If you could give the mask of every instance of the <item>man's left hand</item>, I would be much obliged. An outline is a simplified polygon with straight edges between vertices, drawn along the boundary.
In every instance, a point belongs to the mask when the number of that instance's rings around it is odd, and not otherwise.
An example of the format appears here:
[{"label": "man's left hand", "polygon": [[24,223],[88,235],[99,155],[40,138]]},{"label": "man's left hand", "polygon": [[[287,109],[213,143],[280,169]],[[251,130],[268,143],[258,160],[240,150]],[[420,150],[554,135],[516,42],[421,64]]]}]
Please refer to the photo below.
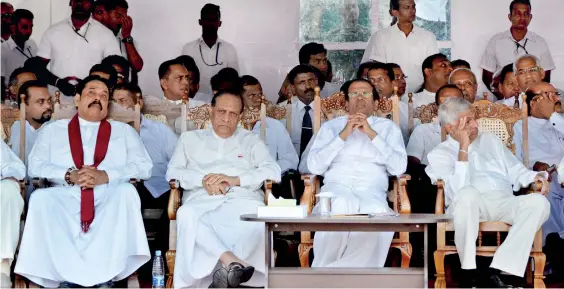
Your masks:
[{"label": "man's left hand", "polygon": [[227,176],[223,174],[209,174],[204,177],[203,181],[211,185],[225,183],[229,185],[229,187],[238,186],[240,185],[240,181],[239,177],[233,177]]},{"label": "man's left hand", "polygon": [[361,126],[358,127],[359,131],[366,134],[371,140],[375,138],[377,135],[377,134],[371,127],[368,122],[368,118],[363,114],[362,113],[358,113],[357,116],[362,119]]},{"label": "man's left hand", "polygon": [[124,39],[131,36],[132,28],[133,24],[132,22],[132,18],[129,16],[124,16],[122,19],[122,25],[121,30],[122,38],[124,38]]},{"label": "man's left hand", "polygon": [[[546,196],[548,193],[550,189],[550,184],[545,176],[541,173],[542,174],[537,174],[536,178],[535,176],[535,185],[533,187],[535,191],[538,191],[540,189],[540,192],[542,195]],[[541,188],[539,188],[537,184],[536,183],[540,183],[539,182],[542,184]]]},{"label": "man's left hand", "polygon": [[108,183],[109,179],[107,174],[104,170],[99,170],[91,166],[83,166],[83,168],[78,171],[79,178],[78,183],[81,187],[88,188],[92,188],[96,186]]}]

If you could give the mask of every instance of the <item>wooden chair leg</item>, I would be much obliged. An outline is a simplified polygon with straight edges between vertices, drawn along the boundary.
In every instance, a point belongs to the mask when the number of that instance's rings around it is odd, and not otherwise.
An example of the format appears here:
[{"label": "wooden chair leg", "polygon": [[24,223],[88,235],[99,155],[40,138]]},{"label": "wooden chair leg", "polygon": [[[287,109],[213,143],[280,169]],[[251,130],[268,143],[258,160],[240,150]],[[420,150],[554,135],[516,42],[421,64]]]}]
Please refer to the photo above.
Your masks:
[{"label": "wooden chair leg", "polygon": [[300,243],[298,247],[298,251],[301,267],[307,268],[305,267],[310,267],[309,262],[309,253],[313,246],[313,244],[307,243]]},{"label": "wooden chair leg", "polygon": [[533,256],[535,268],[534,273],[534,288],[539,288],[543,289],[546,288],[544,281],[543,282],[544,276],[544,272],[546,261],[546,256],[544,253],[540,252],[535,252],[537,253],[533,253]]},{"label": "wooden chair leg", "polygon": [[526,284],[529,285],[534,284],[534,272],[533,265],[534,259],[530,258],[529,258],[526,269],[525,276],[526,280]]},{"label": "wooden chair leg", "polygon": [[16,274],[15,277],[14,288],[26,288],[28,287],[25,280],[22,276]]},{"label": "wooden chair leg", "polygon": [[174,267],[176,255],[176,250],[170,250],[166,252],[166,261],[169,274],[166,284],[166,288],[173,288],[174,274]]},{"label": "wooden chair leg", "polygon": [[446,288],[445,268],[444,263],[445,257],[445,253],[446,252],[438,250],[434,252],[434,257],[436,272],[436,280],[434,286],[434,288]]},{"label": "wooden chair leg", "polygon": [[137,272],[134,272],[133,274],[128,277],[127,283],[127,287],[130,288],[140,288],[140,285],[138,276]]},{"label": "wooden chair leg", "polygon": [[399,248],[401,253],[401,268],[409,268],[412,254],[412,245],[409,243],[402,243]]}]

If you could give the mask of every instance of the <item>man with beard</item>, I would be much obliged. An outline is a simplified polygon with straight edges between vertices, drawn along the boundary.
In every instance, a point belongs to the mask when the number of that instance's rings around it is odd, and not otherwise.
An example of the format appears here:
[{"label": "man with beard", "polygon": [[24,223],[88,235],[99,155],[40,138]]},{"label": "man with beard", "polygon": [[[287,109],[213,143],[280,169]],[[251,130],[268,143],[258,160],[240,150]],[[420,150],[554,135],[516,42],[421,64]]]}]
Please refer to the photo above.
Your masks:
[{"label": "man with beard", "polygon": [[464,98],[471,103],[474,103],[477,97],[476,95],[478,87],[477,81],[475,76],[473,72],[467,68],[459,68],[452,71],[449,78],[448,83],[455,85],[463,92]]},{"label": "man with beard", "polygon": [[[115,54],[122,55],[114,36],[107,28],[90,16],[93,9],[93,0],[71,0],[70,4],[72,12],[71,17],[53,25],[44,32],[37,55],[26,62],[34,68],[39,79],[59,88],[62,93],[69,96],[75,95],[75,87],[72,83],[76,83],[81,79],[87,76],[90,68],[94,65],[101,62],[104,57]],[[50,64],[50,71],[45,68]]]},{"label": "man with beard", "polygon": [[112,283],[128,277],[151,258],[141,213],[139,197],[135,187],[129,183],[129,179],[147,179],[151,176],[152,162],[135,130],[127,123],[106,120],[108,113],[109,89],[105,80],[97,76],[89,76],[78,84],[76,99],[78,113],[71,119],[57,120],[40,131],[36,144],[29,157],[29,177],[46,178],[54,186],[34,191],[30,199],[25,229],[22,238],[15,273],[23,276],[42,287],[112,287]]},{"label": "man with beard", "polygon": [[[292,99],[292,120],[290,136],[300,159],[313,135],[313,128],[314,108],[312,104],[314,97],[314,88],[319,84],[313,67],[301,64],[293,68],[288,74],[288,79],[291,85],[291,88],[296,96],[296,97]],[[287,100],[279,104],[279,105],[286,108]]]},{"label": "man with beard", "polygon": [[498,79],[499,79],[498,90],[504,98],[496,102],[504,104],[511,107],[515,107],[515,101],[517,97],[518,103],[518,107],[521,107],[522,100],[519,96],[520,92],[520,89],[517,78],[513,70],[513,64],[508,64],[503,68],[499,74]]},{"label": "man with beard", "polygon": [[[39,129],[47,122],[51,119],[52,111],[53,107],[52,106],[51,98],[48,92],[48,88],[46,84],[37,80],[31,80],[24,83],[19,90],[18,95],[24,95],[26,125],[25,146],[26,150],[25,155],[27,161],[27,157],[33,148],[39,133]],[[20,157],[20,120],[14,122],[11,128],[10,144],[13,152]],[[21,104],[21,98],[18,98],[19,103]]]},{"label": "man with beard", "polygon": [[1,63],[2,77],[8,77],[16,68],[24,66],[26,60],[35,56],[37,52],[37,46],[34,40],[30,38],[32,32],[34,15],[29,10],[19,9],[14,12],[12,19],[14,32],[8,40],[2,43],[1,48]]},{"label": "man with beard", "polygon": [[105,9],[108,14],[106,25],[113,33],[117,39],[117,41],[121,51],[120,55],[128,59],[132,69],[138,72],[142,70],[143,66],[143,59],[137,50],[137,46],[131,34],[133,26],[132,18],[127,14],[129,6],[126,0],[112,0],[105,2]]},{"label": "man with beard", "polygon": [[2,43],[10,38],[12,32],[11,31],[11,19],[13,12],[14,14],[14,9],[12,5],[9,3],[5,2],[1,2],[0,6],[1,10],[1,38],[0,38]]},{"label": "man with beard", "polygon": [[186,44],[183,48],[181,54],[191,56],[195,61],[201,73],[201,89],[203,93],[211,94],[211,89],[209,85],[212,76],[216,75],[222,68],[229,67],[239,70],[238,56],[235,48],[233,45],[218,37],[218,29],[222,26],[220,7],[216,5],[208,3],[201,10],[199,24],[202,28],[202,36],[195,40]]},{"label": "man with beard", "polygon": [[[321,188],[321,194],[331,194],[331,211],[338,214],[375,213],[388,213],[393,212],[387,203],[388,175],[398,176],[406,171],[407,157],[400,129],[390,120],[372,116],[375,109],[374,105],[378,98],[378,93],[369,81],[360,79],[347,82],[343,87],[349,114],[324,122],[316,136],[307,159],[309,170],[315,174],[324,176],[324,184]],[[323,232],[317,231],[314,238],[314,257],[312,267],[383,267],[393,236],[394,232]],[[314,212],[319,212],[319,203],[313,208]]]},{"label": "man with beard", "polygon": [[531,13],[531,5],[530,0],[513,0],[510,5],[510,14],[507,16],[511,23],[511,28],[507,31],[501,32],[493,36],[489,42],[482,57],[481,66],[483,69],[482,79],[488,88],[492,82],[494,72],[501,70],[506,65],[513,62],[514,59],[522,55],[529,54],[536,55],[540,60],[537,64],[547,70],[543,77],[545,81],[550,82],[550,72],[556,68],[550,51],[544,38],[529,30],[528,27],[533,17]]},{"label": "man with beard", "polygon": [[394,63],[388,63],[392,68],[394,72],[395,81],[396,81],[398,87],[398,91],[397,93],[400,100],[407,96],[406,93],[406,89],[407,85],[406,80],[408,78],[405,74],[402,69],[398,64]]}]

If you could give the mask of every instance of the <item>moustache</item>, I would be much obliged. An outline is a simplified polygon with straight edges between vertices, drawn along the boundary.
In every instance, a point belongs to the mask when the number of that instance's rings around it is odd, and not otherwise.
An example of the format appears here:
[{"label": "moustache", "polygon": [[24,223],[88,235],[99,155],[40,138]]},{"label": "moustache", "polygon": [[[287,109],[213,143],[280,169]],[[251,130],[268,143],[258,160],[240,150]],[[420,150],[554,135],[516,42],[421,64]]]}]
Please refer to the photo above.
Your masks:
[{"label": "moustache", "polygon": [[88,109],[89,108],[95,105],[98,105],[101,111],[102,107],[101,102],[97,100],[96,100],[92,102],[88,105]]},{"label": "moustache", "polygon": [[51,115],[52,114],[52,110],[50,109],[46,110],[43,114],[44,115]]},{"label": "moustache", "polygon": [[308,89],[307,89],[303,92],[306,94],[315,92],[314,91],[314,89],[310,88]]}]

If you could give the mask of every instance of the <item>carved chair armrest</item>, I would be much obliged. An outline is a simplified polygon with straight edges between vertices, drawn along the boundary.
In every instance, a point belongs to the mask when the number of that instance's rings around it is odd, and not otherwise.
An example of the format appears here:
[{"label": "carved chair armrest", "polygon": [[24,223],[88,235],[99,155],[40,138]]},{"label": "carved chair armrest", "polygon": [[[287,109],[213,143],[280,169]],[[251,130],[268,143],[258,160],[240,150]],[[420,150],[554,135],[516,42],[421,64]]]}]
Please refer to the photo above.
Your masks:
[{"label": "carved chair armrest", "polygon": [[35,189],[44,188],[46,188],[50,186],[50,184],[48,180],[44,178],[33,178],[32,181],[32,185],[33,185]]},{"label": "carved chair armrest", "polygon": [[320,188],[320,180],[318,176],[311,174],[305,174],[300,177],[304,182],[304,191],[299,203],[301,206],[306,205],[308,208],[308,215],[311,214],[312,210],[316,203],[316,196],[319,192]]},{"label": "carved chair armrest", "polygon": [[435,209],[435,214],[444,214],[445,209],[444,208],[445,197],[444,192],[444,188],[445,184],[444,181],[439,179],[436,183],[437,187],[437,193]]},{"label": "carved chair armrest", "polygon": [[268,205],[268,198],[272,193],[272,187],[274,182],[271,180],[265,180],[264,183],[264,201],[265,205]]},{"label": "carved chair armrest", "polygon": [[168,211],[169,220],[176,220],[176,215],[177,211],[181,204],[181,200],[182,190],[178,181],[172,178],[169,182],[170,189],[170,193],[167,211]]},{"label": "carved chair armrest", "polygon": [[411,212],[411,207],[409,198],[407,192],[407,181],[411,180],[411,176],[407,174],[403,174],[403,175],[397,177],[397,180],[399,184],[399,190],[398,192],[399,196],[398,201],[399,213],[402,214],[410,214]]}]

